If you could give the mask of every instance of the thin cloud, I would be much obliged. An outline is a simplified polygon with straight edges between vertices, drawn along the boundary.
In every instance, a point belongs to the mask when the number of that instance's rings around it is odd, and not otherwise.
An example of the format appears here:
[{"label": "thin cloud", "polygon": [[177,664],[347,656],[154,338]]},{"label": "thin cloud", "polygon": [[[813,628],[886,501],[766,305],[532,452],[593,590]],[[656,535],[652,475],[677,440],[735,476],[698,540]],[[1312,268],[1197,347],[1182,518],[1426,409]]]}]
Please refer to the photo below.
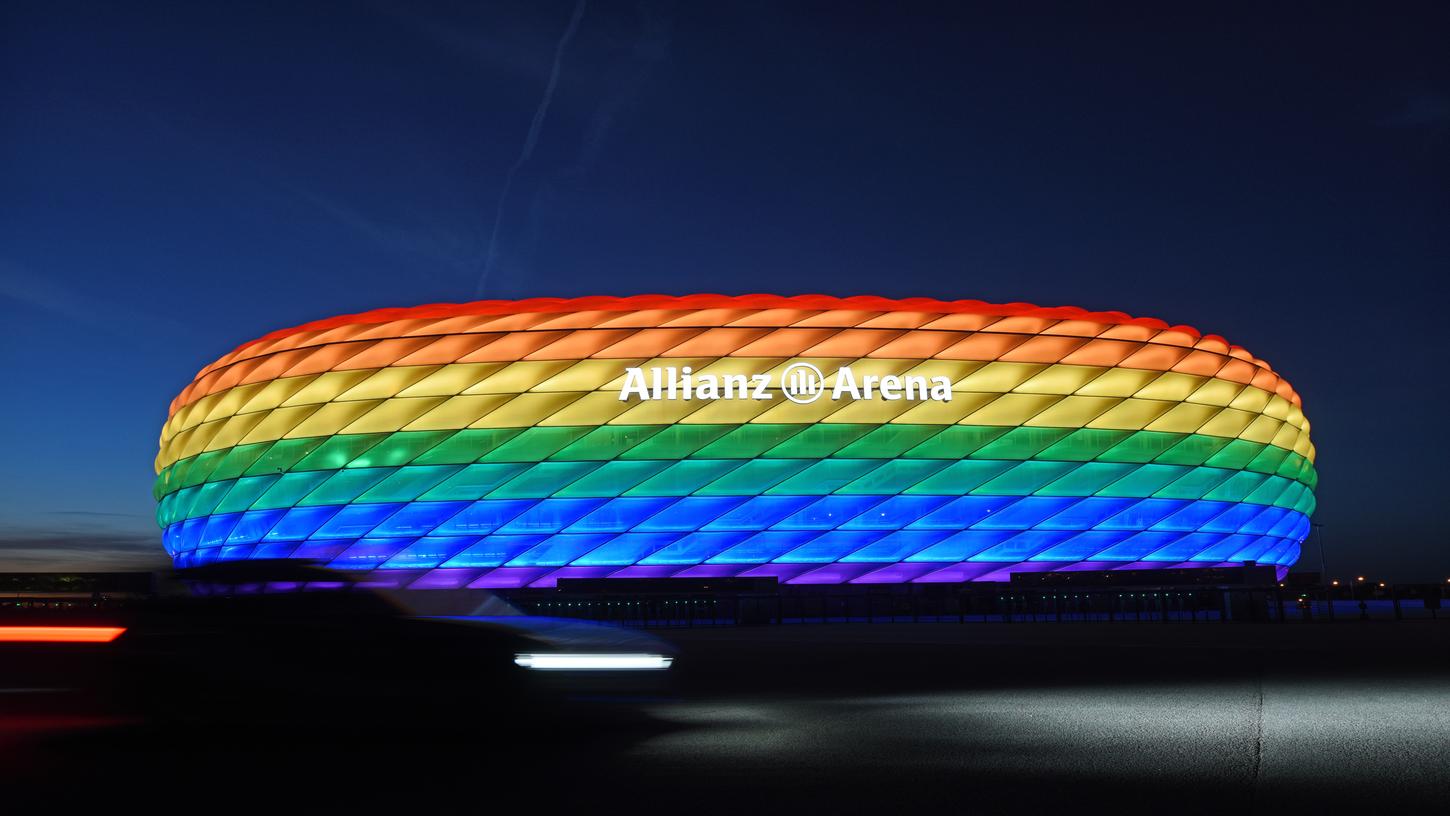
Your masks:
[{"label": "thin cloud", "polygon": [[500,193],[494,221],[485,253],[484,267],[477,286],[477,295],[483,297],[497,256],[497,239],[506,208],[508,196],[515,177],[520,169],[529,161],[535,148],[555,92],[562,69],[564,53],[582,21],[588,0],[579,0],[569,23],[557,44],[550,74],[543,94],[537,107],[520,154],[507,173]]},{"label": "thin cloud", "polygon": [[94,304],[70,289],[56,283],[54,278],[38,274],[9,261],[0,260],[0,298],[52,315],[79,322],[88,322],[96,318],[97,313]]},{"label": "thin cloud", "polygon": [[1436,95],[1423,94],[1410,97],[1401,109],[1395,113],[1382,119],[1379,123],[1385,126],[1405,128],[1429,125],[1441,125],[1450,122],[1450,98]]},{"label": "thin cloud", "polygon": [[585,129],[579,158],[574,165],[564,171],[564,175],[577,175],[592,166],[601,154],[606,141],[614,129],[619,118],[636,106],[657,65],[668,58],[672,39],[670,22],[647,8],[641,8],[641,31],[634,43],[632,61],[619,72],[617,80],[611,82]]},{"label": "thin cloud", "polygon": [[528,211],[527,229],[522,244],[527,266],[542,242],[547,221],[559,222],[567,218],[571,203],[577,201],[579,186],[602,154],[608,141],[621,121],[640,104],[659,64],[669,59],[672,40],[671,22],[648,5],[639,9],[640,31],[633,43],[631,58],[609,70],[595,72],[601,79],[597,103],[583,130],[578,153],[574,161],[541,181],[534,193]]},{"label": "thin cloud", "polygon": [[0,533],[0,571],[107,571],[160,569],[170,565],[161,545],[159,532],[148,533],[128,531],[88,532],[83,530],[45,531],[33,530],[10,530]]},{"label": "thin cloud", "polygon": [[145,570],[165,567],[170,563],[161,543],[161,533],[150,514],[129,513],[67,508],[32,511],[23,521],[11,521],[0,528],[0,571],[66,571]]},{"label": "thin cloud", "polygon": [[125,331],[120,327],[141,322],[176,325],[174,320],[148,314],[138,309],[108,300],[81,289],[58,283],[59,275],[48,275],[16,262],[0,258],[0,301],[7,301],[25,308],[113,334]]},{"label": "thin cloud", "polygon": [[[455,274],[472,271],[476,263],[476,256],[471,258],[469,242],[457,233],[437,223],[410,226],[383,222],[320,192],[300,188],[290,184],[285,186],[301,200],[316,208],[342,226],[353,231],[400,258],[411,261],[421,258],[429,262],[415,268],[427,274],[438,267]],[[434,276],[441,280],[456,280],[451,276]]]}]

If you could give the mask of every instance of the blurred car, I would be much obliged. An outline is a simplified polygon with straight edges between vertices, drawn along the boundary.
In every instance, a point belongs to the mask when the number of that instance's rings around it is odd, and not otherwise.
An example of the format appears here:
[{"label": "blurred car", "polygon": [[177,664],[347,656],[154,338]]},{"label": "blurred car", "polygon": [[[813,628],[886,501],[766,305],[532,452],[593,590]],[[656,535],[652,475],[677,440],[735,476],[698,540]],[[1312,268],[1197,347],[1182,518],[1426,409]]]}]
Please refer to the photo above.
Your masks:
[{"label": "blurred car", "polygon": [[[615,627],[523,615],[499,596],[481,590],[450,598],[428,593],[399,593],[372,588],[344,573],[302,563],[248,561],[212,565],[175,572],[175,590],[101,621],[27,621],[10,628],[13,637],[28,630],[37,636],[29,642],[11,641],[0,645],[24,649],[30,667],[55,666],[44,687],[73,690],[108,700],[113,709],[153,721],[242,722],[270,719],[328,724],[462,726],[481,721],[526,721],[609,701],[665,694],[675,651],[658,637]],[[439,609],[441,600],[454,600],[454,609]]]}]

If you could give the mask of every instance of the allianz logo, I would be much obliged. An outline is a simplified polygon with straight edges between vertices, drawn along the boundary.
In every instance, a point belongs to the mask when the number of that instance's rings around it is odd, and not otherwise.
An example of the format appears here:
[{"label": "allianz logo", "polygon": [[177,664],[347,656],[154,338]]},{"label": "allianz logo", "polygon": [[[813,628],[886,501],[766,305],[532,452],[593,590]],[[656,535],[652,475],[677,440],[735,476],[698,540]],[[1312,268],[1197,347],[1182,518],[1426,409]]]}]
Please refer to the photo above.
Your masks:
[{"label": "allianz logo", "polygon": [[643,400],[771,400],[773,388],[793,403],[806,404],[827,396],[831,401],[879,400],[888,401],[906,400],[950,402],[952,398],[951,380],[945,376],[855,374],[848,365],[837,369],[834,383],[828,387],[825,376],[819,367],[809,362],[795,362],[783,369],[777,381],[768,374],[723,374],[695,373],[690,366],[628,367],[617,399],[624,401],[634,397]]}]

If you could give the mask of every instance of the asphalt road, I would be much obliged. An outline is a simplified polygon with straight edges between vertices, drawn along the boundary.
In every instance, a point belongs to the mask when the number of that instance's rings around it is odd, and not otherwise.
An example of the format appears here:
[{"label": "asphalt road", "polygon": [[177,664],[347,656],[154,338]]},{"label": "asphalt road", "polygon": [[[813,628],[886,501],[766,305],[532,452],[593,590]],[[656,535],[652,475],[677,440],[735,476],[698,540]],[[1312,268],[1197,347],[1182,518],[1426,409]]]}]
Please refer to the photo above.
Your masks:
[{"label": "asphalt road", "polygon": [[[1218,812],[1316,808],[1444,806],[1450,796],[1450,633],[1442,626],[1315,627],[1131,626],[953,626],[949,624],[792,628],[687,633],[678,639],[719,677],[691,680],[713,691],[655,712],[682,729],[643,741],[631,753],[665,788],[708,767],[721,768],[740,785],[763,792],[769,801],[832,811],[959,808],[986,811],[1099,804],[1126,811]],[[770,691],[771,681],[723,682],[730,672],[721,665],[761,651],[773,652],[781,674],[800,683],[784,693]]]},{"label": "asphalt road", "polygon": [[26,742],[23,751],[8,750],[10,791],[66,792],[84,778],[90,791],[152,804],[216,801],[248,809],[309,801],[336,806],[388,806],[413,812],[512,812],[743,813],[1034,813],[1052,809],[1143,813],[1338,812],[1354,806],[1373,812],[1434,812],[1450,801],[1450,623],[1316,625],[1046,624],[842,624],[666,632],[682,647],[675,695],[593,713],[573,711],[535,724],[370,731],[366,711],[346,734],[297,721],[278,727],[239,725],[177,733],[136,725],[102,728],[83,723]]}]

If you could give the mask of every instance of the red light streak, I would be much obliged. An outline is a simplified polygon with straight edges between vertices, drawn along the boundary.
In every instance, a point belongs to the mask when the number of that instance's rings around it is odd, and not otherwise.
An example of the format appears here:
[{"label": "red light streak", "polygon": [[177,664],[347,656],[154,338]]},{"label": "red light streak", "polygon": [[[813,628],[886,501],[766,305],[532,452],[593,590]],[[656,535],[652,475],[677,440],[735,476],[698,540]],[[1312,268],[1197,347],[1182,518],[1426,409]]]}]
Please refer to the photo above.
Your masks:
[{"label": "red light streak", "polygon": [[51,643],[107,643],[113,641],[125,631],[125,627],[83,626],[0,626],[0,642]]}]

